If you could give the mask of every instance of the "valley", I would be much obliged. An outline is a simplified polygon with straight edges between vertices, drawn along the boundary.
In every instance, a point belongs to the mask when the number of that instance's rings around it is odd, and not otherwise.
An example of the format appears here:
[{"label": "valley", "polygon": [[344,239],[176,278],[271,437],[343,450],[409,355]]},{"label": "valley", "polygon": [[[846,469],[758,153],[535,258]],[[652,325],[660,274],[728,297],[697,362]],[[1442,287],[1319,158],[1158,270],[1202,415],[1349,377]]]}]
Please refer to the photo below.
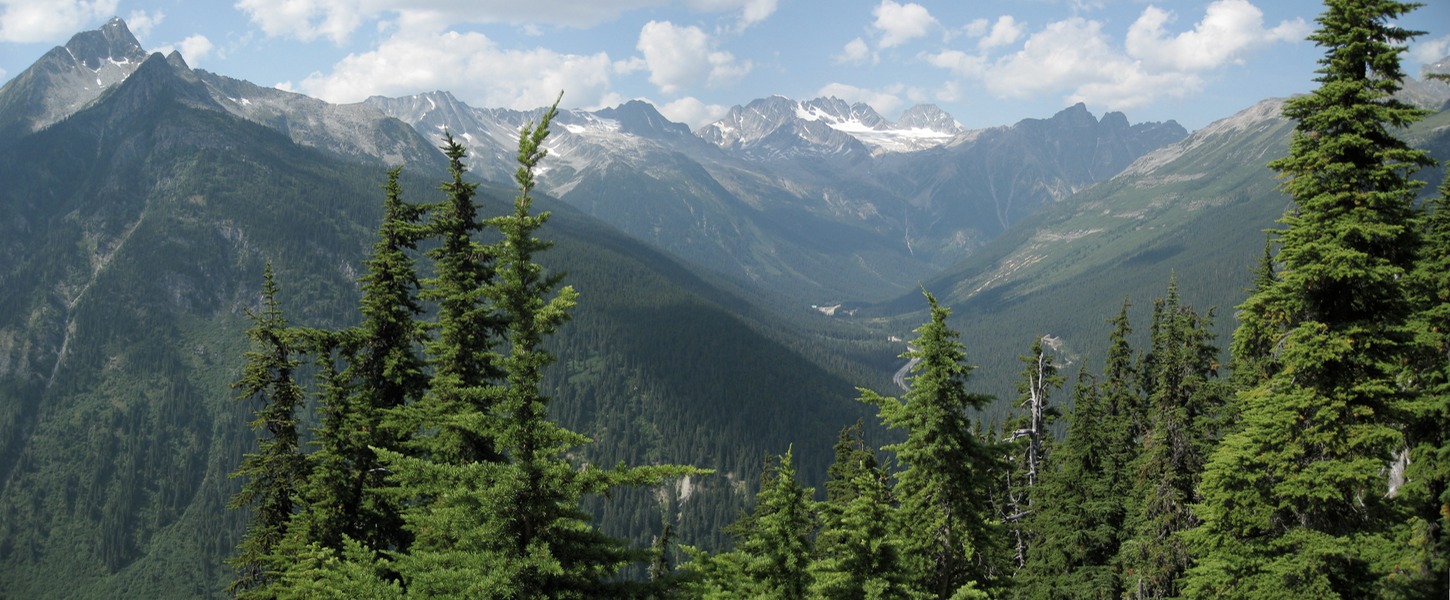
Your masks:
[{"label": "valley", "polygon": [[[1222,363],[1270,230],[1292,205],[1267,161],[1288,155],[1294,122],[1282,116],[1284,99],[1267,99],[1190,133],[1174,121],[1134,123],[1121,111],[1095,116],[1082,103],[1010,125],[968,131],[934,104],[916,105],[891,122],[865,103],[774,96],[731,107],[722,119],[693,130],[638,100],[599,110],[561,110],[544,147],[535,208],[553,215],[538,235],[555,245],[537,260],[579,293],[577,309],[545,347],[559,359],[542,376],[553,418],[594,442],[570,457],[586,465],[690,465],[714,471],[656,487],[587,498],[584,505],[607,532],[646,546],[668,527],[678,542],[711,551],[730,547],[725,527],[752,504],[770,458],[789,452],[805,485],[824,491],[839,431],[865,420],[864,438],[879,447],[905,437],[876,424],[862,394],[907,392],[921,348],[912,332],[931,318],[924,292],[949,309],[973,372],[969,387],[996,399],[971,410],[983,426],[997,432],[1015,418],[1022,356],[1043,335],[1064,374],[1105,370],[1112,318],[1126,302],[1143,348],[1155,300],[1173,279],[1184,306],[1208,313]],[[357,325],[365,263],[383,217],[383,183],[395,166],[407,201],[432,208],[449,176],[442,135],[459,139],[484,220],[508,215],[519,131],[546,111],[472,107],[444,90],[340,105],[194,68],[178,53],[148,55],[119,18],[48,53],[0,90],[0,310],[0,597],[218,597],[233,574],[223,562],[241,540],[248,516],[225,507],[241,483],[228,476],[255,445],[250,406],[236,401],[251,315],[258,311],[264,271],[275,271],[281,307],[292,325],[341,329]],[[1429,114],[1402,134],[1436,161],[1450,160],[1450,83],[1414,81],[1414,98]],[[302,409],[303,443],[314,439],[326,410],[315,398]],[[325,361],[298,369],[311,392],[324,388]],[[1439,182],[1438,166],[1417,176]]]}]

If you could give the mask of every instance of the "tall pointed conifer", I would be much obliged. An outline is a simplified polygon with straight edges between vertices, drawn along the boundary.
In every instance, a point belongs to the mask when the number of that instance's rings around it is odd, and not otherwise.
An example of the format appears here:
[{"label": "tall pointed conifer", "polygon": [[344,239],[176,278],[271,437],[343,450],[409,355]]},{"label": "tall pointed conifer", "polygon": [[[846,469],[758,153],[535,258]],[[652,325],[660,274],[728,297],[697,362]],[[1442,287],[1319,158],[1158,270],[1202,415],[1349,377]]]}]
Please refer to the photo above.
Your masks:
[{"label": "tall pointed conifer", "polygon": [[1190,537],[1199,560],[1186,583],[1186,593],[1201,596],[1357,598],[1384,593],[1404,547],[1387,532],[1404,518],[1403,503],[1392,499],[1386,474],[1394,453],[1404,447],[1403,423],[1409,392],[1399,379],[1413,346],[1406,278],[1421,247],[1414,203],[1417,185],[1408,176],[1429,159],[1394,135],[1423,114],[1393,97],[1402,81],[1399,56],[1415,33],[1397,25],[1416,5],[1388,0],[1329,0],[1311,40],[1325,48],[1316,91],[1287,101],[1285,115],[1298,121],[1288,156],[1269,165],[1283,175],[1295,207],[1281,219],[1278,281],[1246,303],[1255,320],[1283,326],[1264,380],[1236,397],[1241,427],[1216,448],[1202,478],[1203,503],[1197,513],[1204,523]]},{"label": "tall pointed conifer", "polygon": [[265,268],[261,311],[252,315],[253,325],[247,332],[252,344],[242,376],[232,387],[240,391],[239,399],[260,402],[250,426],[263,435],[256,453],[248,453],[232,476],[245,478],[241,489],[230,501],[229,508],[253,508],[253,517],[234,557],[228,561],[239,571],[230,589],[234,594],[245,596],[275,582],[283,566],[273,554],[285,536],[294,512],[295,497],[306,475],[306,463],[299,447],[296,413],[306,397],[294,378],[298,363],[293,351],[286,321],[276,297],[277,289],[270,261]]},{"label": "tall pointed conifer", "polygon": [[916,330],[918,335],[906,357],[917,359],[910,389],[900,401],[862,389],[862,400],[878,407],[881,420],[889,427],[904,430],[907,439],[884,449],[893,452],[901,467],[894,490],[899,504],[903,561],[915,576],[918,589],[940,599],[996,588],[1010,569],[1006,548],[1004,527],[992,515],[992,482],[1004,465],[997,448],[976,436],[968,415],[990,402],[990,397],[966,391],[966,383],[972,368],[965,363],[965,353],[956,333],[945,322],[951,311],[938,305],[934,296],[927,292],[931,320]]}]

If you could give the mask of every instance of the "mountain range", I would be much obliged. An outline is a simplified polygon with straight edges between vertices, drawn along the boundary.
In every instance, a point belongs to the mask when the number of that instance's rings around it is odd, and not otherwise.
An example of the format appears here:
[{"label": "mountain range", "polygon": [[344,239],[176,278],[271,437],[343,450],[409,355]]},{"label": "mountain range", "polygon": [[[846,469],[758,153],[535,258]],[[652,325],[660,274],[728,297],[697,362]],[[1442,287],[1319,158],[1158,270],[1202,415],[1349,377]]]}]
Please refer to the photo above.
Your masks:
[{"label": "mountain range", "polygon": [[[1187,303],[1218,306],[1221,332],[1285,200],[1264,163],[1284,152],[1292,123],[1279,115],[1280,100],[1268,100],[1190,134],[1173,122],[1132,124],[1121,112],[1095,117],[1082,105],[1009,126],[967,131],[935,106],[915,106],[893,123],[864,104],[771,97],[734,107],[722,120],[692,131],[640,101],[598,111],[562,111],[548,140],[539,203],[555,215],[542,233],[559,242],[544,260],[582,293],[579,309],[557,340],[549,384],[559,419],[596,440],[586,459],[603,464],[677,462],[717,469],[718,475],[595,506],[606,529],[645,540],[670,521],[686,542],[712,548],[748,498],[764,456],[791,447],[807,483],[820,483],[837,430],[867,413],[854,399],[858,385],[888,391],[902,340],[922,320],[923,287],[955,308],[970,362],[982,365],[974,384],[1009,398],[1017,356],[1040,334],[1053,335],[1064,363],[1091,364],[1107,333],[1104,321],[1128,298],[1142,315],[1173,274]],[[216,597],[245,515],[224,508],[237,483],[226,476],[253,442],[248,406],[233,400],[249,309],[255,308],[264,264],[273,262],[289,319],[298,325],[341,326],[354,320],[360,266],[378,225],[384,170],[403,163],[406,198],[431,202],[445,165],[436,147],[445,131],[467,144],[486,213],[502,210],[519,128],[540,112],[470,107],[443,91],[341,106],[191,68],[179,53],[147,55],[119,18],[57,47],[0,89],[0,284],[0,597]],[[1406,133],[1440,160],[1450,158],[1450,93],[1433,83],[1413,82],[1415,100],[1441,110]],[[983,416],[1000,421],[1005,403]]]}]

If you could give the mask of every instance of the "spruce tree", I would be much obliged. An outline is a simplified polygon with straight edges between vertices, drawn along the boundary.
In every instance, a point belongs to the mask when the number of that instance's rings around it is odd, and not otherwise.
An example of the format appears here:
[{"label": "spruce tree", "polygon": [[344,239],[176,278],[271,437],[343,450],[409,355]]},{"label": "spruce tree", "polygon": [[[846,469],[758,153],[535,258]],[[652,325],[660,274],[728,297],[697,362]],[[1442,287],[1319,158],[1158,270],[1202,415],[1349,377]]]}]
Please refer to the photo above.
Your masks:
[{"label": "spruce tree", "polygon": [[[432,370],[424,396],[407,410],[390,409],[385,420],[389,427],[407,439],[412,452],[434,456],[444,461],[501,461],[489,422],[472,416],[490,414],[499,398],[487,390],[503,376],[498,348],[503,339],[504,318],[487,293],[494,283],[498,248],[478,241],[486,227],[474,201],[478,185],[464,180],[466,149],[445,131],[443,151],[449,160],[450,180],[439,186],[446,199],[428,208],[432,217],[425,232],[439,243],[427,253],[434,263],[434,277],[421,281],[420,298],[437,304],[431,339],[424,344],[428,365]],[[424,429],[432,434],[411,439],[409,434]]]},{"label": "spruce tree", "polygon": [[771,464],[768,459],[762,470],[760,485],[753,510],[726,528],[735,540],[735,549],[712,556],[699,554],[687,567],[693,576],[686,590],[686,596],[705,599],[762,598],[782,600],[807,598],[812,584],[811,560],[813,553],[813,535],[816,527],[815,504],[811,499],[814,490],[802,487],[796,476],[792,453],[790,449]]},{"label": "spruce tree", "polygon": [[[374,550],[406,548],[407,544],[396,496],[380,493],[386,478],[372,448],[398,448],[401,432],[384,425],[384,415],[420,398],[428,382],[418,349],[425,340],[419,318],[423,310],[418,299],[419,285],[413,252],[421,235],[419,207],[403,202],[398,179],[401,167],[388,172],[385,190],[384,215],[371,253],[364,263],[361,305],[362,324],[340,332],[309,331],[307,335],[318,358],[322,424],[314,436],[317,449],[310,458],[314,467],[304,495],[309,505],[296,530],[304,543],[314,542],[341,552],[345,535]],[[339,373],[339,361],[348,365]]]},{"label": "spruce tree", "polygon": [[820,530],[815,539],[816,557],[810,568],[813,581],[810,593],[812,597],[836,600],[892,599],[918,597],[910,591],[908,576],[901,561],[900,546],[894,525],[895,508],[887,473],[879,465],[875,454],[862,438],[862,427],[859,422],[854,426],[843,430],[835,448],[835,460],[828,470],[827,498],[818,508]]},{"label": "spruce tree", "polygon": [[[570,459],[588,439],[549,420],[549,398],[541,392],[542,370],[554,361],[542,341],[566,321],[578,295],[568,286],[554,292],[563,274],[549,274],[532,258],[551,244],[534,236],[549,214],[531,214],[534,170],[546,154],[542,145],[557,110],[551,107],[537,124],[525,127],[521,134],[516,178],[520,190],[511,213],[488,221],[502,233],[502,240],[486,251],[469,241],[458,246],[480,251],[470,260],[490,262],[492,270],[470,281],[481,287],[436,286],[430,294],[461,294],[440,299],[440,332],[428,352],[437,368],[430,391],[415,405],[396,411],[396,422],[411,425],[416,455],[379,449],[397,494],[410,505],[405,516],[413,544],[392,561],[409,596],[487,598],[584,598],[610,594],[631,585],[613,579],[623,565],[648,555],[600,532],[579,506],[584,495],[603,494],[617,486],[656,486],[666,478],[702,473],[695,469],[675,466],[599,468]],[[471,196],[471,184],[459,184],[461,149],[453,155],[455,182],[449,194]],[[493,354],[496,343],[474,339],[492,332],[497,323],[508,354]],[[445,269],[441,263],[458,257],[440,252],[439,281],[447,270],[470,273],[474,267]],[[441,342],[461,338],[466,352]],[[448,310],[459,311],[452,322],[444,321]],[[468,213],[460,204],[452,212]]]},{"label": "spruce tree", "polygon": [[1137,453],[1141,405],[1130,337],[1132,329],[1128,315],[1129,303],[1125,300],[1118,315],[1109,321],[1113,326],[1101,385],[1082,369],[1073,392],[1073,405],[1065,438],[1053,449],[1034,499],[1035,509],[1028,518],[1028,527],[1038,540],[1029,550],[1027,564],[1017,575],[1016,598],[1114,598],[1124,592],[1121,571],[1117,562],[1129,510],[1133,478],[1132,469]]},{"label": "spruce tree", "polygon": [[1036,510],[1027,517],[1027,524],[1038,540],[1029,550],[1027,565],[1016,574],[1013,597],[1036,599],[1061,598],[1115,598],[1121,591],[1120,576],[1112,564],[1118,550],[1120,520],[1123,498],[1116,493],[1106,465],[1111,459],[1103,428],[1107,411],[1100,391],[1085,370],[1080,372],[1075,386],[1067,433],[1046,463],[1041,484],[1035,494]]},{"label": "spruce tree", "polygon": [[238,570],[238,578],[230,585],[230,591],[239,596],[258,594],[275,581],[284,567],[274,554],[285,535],[294,513],[295,497],[306,475],[306,463],[299,447],[296,413],[306,396],[293,377],[299,364],[295,357],[285,318],[277,300],[277,288],[270,262],[265,267],[261,311],[252,314],[253,325],[247,332],[253,347],[245,354],[246,362],[241,378],[232,386],[240,391],[239,400],[260,402],[250,427],[263,434],[256,453],[248,453],[232,476],[245,478],[242,488],[230,501],[229,508],[253,508],[253,517],[234,557],[228,561]]},{"label": "spruce tree", "polygon": [[1210,331],[1212,314],[1202,315],[1180,303],[1175,279],[1170,284],[1166,297],[1155,302],[1151,359],[1143,361],[1152,369],[1143,373],[1152,418],[1133,469],[1136,476],[1118,563],[1122,566],[1126,598],[1172,598],[1179,595],[1178,579],[1190,565],[1189,552],[1181,534],[1199,523],[1190,506],[1199,500],[1196,491],[1200,473],[1217,436],[1217,418],[1226,392],[1216,378],[1218,348],[1213,345]]},{"label": "spruce tree", "polygon": [[1204,523],[1190,535],[1197,559],[1184,588],[1194,596],[1360,598],[1384,592],[1404,549],[1388,532],[1404,518],[1403,505],[1388,494],[1386,471],[1393,453],[1406,445],[1403,429],[1409,391],[1398,381],[1413,347],[1406,283],[1420,246],[1414,197],[1417,185],[1407,177],[1428,158],[1394,136],[1423,113],[1393,98],[1403,77],[1398,56],[1414,33],[1395,24],[1416,5],[1384,0],[1328,0],[1312,40],[1326,49],[1316,91],[1287,102],[1284,114],[1297,121],[1288,156],[1269,165],[1283,175],[1295,206],[1281,221],[1278,280],[1246,304],[1254,321],[1282,326],[1263,380],[1236,397],[1241,429],[1227,436],[1212,455],[1202,478],[1203,503],[1195,513]]},{"label": "spruce tree", "polygon": [[967,392],[966,383],[972,368],[965,363],[965,353],[956,333],[945,324],[951,310],[938,305],[934,296],[927,292],[931,320],[916,330],[918,335],[906,357],[916,359],[910,389],[900,401],[862,389],[862,401],[878,406],[880,419],[889,427],[904,430],[907,439],[884,449],[893,453],[902,470],[896,474],[894,492],[899,503],[898,533],[907,570],[916,577],[915,588],[940,599],[977,593],[998,587],[1009,568],[1005,550],[1005,529],[992,515],[992,481],[1004,467],[998,448],[975,435],[968,415],[986,405],[991,397]]}]

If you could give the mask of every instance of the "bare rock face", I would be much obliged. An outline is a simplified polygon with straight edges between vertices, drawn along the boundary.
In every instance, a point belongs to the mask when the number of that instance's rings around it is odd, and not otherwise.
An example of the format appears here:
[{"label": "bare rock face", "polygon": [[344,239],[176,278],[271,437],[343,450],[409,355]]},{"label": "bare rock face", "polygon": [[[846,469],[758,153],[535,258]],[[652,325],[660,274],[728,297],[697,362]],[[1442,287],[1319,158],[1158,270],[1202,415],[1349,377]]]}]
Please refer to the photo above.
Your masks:
[{"label": "bare rock face", "polygon": [[106,90],[129,77],[148,56],[121,19],[113,18],[99,29],[76,34],[63,46],[57,46],[0,89],[0,133],[12,131],[16,134],[30,133],[50,125],[86,107]]}]

